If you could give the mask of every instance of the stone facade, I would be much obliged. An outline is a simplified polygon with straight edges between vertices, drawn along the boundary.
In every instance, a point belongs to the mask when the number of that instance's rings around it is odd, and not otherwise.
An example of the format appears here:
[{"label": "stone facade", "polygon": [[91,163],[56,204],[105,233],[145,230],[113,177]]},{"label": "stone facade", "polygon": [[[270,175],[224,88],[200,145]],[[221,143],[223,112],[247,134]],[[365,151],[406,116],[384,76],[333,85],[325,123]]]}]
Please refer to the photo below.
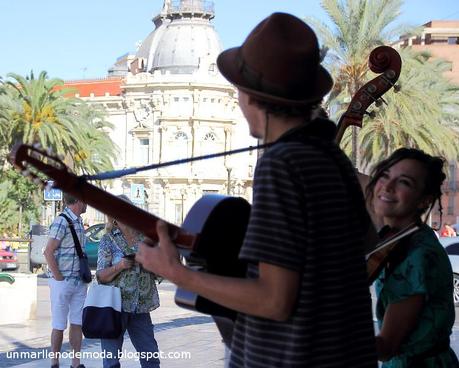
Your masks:
[{"label": "stone facade", "polygon": [[[101,106],[107,111],[108,119],[115,127],[110,136],[120,150],[115,164],[117,169],[166,162],[184,158],[199,156],[257,144],[255,140],[249,137],[247,124],[238,107],[237,92],[219,73],[216,64],[216,58],[221,50],[221,44],[211,22],[214,15],[212,2],[199,0],[165,1],[162,12],[153,19],[156,28],[145,39],[135,55],[124,55],[110,68],[108,78],[98,81],[69,81],[65,85],[78,89],[77,96],[92,104]],[[176,224],[181,224],[192,205],[205,193],[216,193],[240,196],[250,200],[254,167],[258,152],[251,152],[160,168],[124,177],[109,184],[106,189],[115,194],[125,193],[140,206],[159,217]],[[103,221],[103,214],[89,210],[86,216],[90,224]]]}]

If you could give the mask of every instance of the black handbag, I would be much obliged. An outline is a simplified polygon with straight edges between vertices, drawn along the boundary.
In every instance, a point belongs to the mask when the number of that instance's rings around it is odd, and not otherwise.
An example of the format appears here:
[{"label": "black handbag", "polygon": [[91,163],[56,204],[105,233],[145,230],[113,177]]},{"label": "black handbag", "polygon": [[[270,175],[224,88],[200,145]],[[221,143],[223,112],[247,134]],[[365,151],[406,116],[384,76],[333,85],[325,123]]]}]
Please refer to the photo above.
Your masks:
[{"label": "black handbag", "polygon": [[78,255],[79,259],[79,274],[82,281],[89,284],[92,280],[92,275],[89,266],[87,255],[83,252],[78,238],[73,224],[70,218],[61,212],[60,216],[64,217],[68,223],[74,242],[76,251]]}]

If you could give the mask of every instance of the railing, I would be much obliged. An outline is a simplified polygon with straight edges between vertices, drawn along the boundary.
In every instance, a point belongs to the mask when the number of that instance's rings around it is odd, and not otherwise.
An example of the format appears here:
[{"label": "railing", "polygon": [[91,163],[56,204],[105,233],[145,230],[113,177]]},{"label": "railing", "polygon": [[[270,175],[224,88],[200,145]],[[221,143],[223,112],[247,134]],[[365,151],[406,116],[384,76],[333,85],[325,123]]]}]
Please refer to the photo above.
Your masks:
[{"label": "railing", "polygon": [[207,14],[214,15],[214,4],[212,1],[204,0],[173,0],[169,9],[169,13],[190,13]]}]

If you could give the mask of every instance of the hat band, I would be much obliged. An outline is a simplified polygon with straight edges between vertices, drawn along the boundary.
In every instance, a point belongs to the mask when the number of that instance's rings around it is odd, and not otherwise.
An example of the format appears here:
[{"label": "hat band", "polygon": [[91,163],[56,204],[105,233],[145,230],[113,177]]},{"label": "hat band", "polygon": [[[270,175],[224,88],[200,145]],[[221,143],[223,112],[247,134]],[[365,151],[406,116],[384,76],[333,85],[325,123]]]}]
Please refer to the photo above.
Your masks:
[{"label": "hat band", "polygon": [[265,93],[279,97],[290,98],[289,94],[290,93],[297,89],[291,88],[284,88],[276,84],[270,82],[263,78],[263,73],[254,70],[247,64],[242,55],[241,49],[239,49],[236,57],[236,61],[239,71],[251,88],[257,91]]}]

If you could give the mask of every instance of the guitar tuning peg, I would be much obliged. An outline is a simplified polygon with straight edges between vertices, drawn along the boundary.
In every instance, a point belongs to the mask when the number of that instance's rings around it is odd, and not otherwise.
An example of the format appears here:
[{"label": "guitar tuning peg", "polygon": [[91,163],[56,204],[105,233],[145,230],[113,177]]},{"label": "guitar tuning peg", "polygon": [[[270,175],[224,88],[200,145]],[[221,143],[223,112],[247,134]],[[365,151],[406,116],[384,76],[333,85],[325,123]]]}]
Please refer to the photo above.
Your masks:
[{"label": "guitar tuning peg", "polygon": [[399,84],[395,84],[393,88],[395,93],[399,92],[401,89],[401,85]]},{"label": "guitar tuning peg", "polygon": [[379,98],[375,103],[376,107],[380,107],[383,103]]}]

